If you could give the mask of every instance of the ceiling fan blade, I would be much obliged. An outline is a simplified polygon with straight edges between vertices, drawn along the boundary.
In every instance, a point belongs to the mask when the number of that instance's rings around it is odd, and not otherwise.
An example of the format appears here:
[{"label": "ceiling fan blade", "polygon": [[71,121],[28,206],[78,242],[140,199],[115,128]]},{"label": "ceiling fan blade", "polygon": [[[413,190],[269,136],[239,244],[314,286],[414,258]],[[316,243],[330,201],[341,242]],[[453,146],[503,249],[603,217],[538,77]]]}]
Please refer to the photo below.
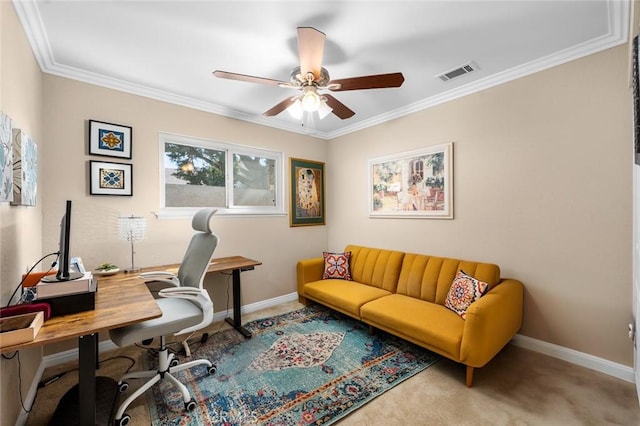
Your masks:
[{"label": "ceiling fan blade", "polygon": [[219,78],[222,78],[240,81],[262,84],[278,86],[279,85],[288,85],[289,83],[287,82],[265,78],[235,73],[217,70],[213,72],[213,75]]},{"label": "ceiling fan blade", "polygon": [[322,95],[326,100],[327,105],[331,107],[334,114],[341,119],[346,119],[351,117],[356,113],[350,109],[331,95],[327,94]]},{"label": "ceiling fan blade", "polygon": [[383,74],[366,76],[349,78],[335,80],[331,80],[328,85],[340,84],[340,88],[335,88],[327,87],[333,91],[341,91],[367,89],[399,87],[404,83],[404,77],[402,73],[391,73],[387,74]]},{"label": "ceiling fan blade", "polygon": [[301,72],[301,76],[304,80],[309,72],[313,73],[315,80],[319,77],[321,72],[324,49],[326,35],[313,27],[297,27],[298,39],[298,48]]},{"label": "ceiling fan blade", "polygon": [[290,106],[295,102],[296,97],[295,96],[293,97],[287,98],[282,101],[267,111],[263,113],[263,115],[268,116],[273,116],[277,115],[288,108]]}]

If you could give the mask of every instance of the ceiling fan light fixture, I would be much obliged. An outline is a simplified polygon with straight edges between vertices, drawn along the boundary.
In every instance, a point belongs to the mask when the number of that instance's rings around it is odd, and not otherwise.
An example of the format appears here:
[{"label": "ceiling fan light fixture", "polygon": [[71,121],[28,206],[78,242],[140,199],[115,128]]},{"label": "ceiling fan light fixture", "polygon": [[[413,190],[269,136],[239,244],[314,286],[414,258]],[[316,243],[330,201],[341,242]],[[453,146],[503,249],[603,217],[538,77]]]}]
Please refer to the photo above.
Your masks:
[{"label": "ceiling fan light fixture", "polygon": [[318,114],[320,119],[323,119],[330,114],[333,110],[326,102],[326,98],[322,97],[321,100],[320,104],[318,108]]},{"label": "ceiling fan light fixture", "polygon": [[301,119],[303,115],[303,110],[302,103],[299,97],[287,108],[287,110],[292,117],[297,120]]},{"label": "ceiling fan light fixture", "polygon": [[316,89],[312,86],[307,89],[306,87],[301,100],[303,110],[308,112],[312,112],[317,111],[320,105],[320,98],[314,89]]}]

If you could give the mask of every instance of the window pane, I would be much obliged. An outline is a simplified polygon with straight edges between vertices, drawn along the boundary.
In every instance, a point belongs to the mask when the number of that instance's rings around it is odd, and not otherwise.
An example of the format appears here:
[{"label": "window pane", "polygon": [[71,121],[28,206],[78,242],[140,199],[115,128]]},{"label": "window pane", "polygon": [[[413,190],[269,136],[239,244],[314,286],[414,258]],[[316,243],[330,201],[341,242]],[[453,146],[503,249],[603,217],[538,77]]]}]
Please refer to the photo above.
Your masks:
[{"label": "window pane", "polygon": [[275,186],[276,178],[275,172],[276,168],[276,161],[273,159],[257,156],[234,154],[233,159],[233,206],[276,206]]},{"label": "window pane", "polygon": [[165,207],[226,207],[225,177],[225,151],[172,143],[165,143]]}]

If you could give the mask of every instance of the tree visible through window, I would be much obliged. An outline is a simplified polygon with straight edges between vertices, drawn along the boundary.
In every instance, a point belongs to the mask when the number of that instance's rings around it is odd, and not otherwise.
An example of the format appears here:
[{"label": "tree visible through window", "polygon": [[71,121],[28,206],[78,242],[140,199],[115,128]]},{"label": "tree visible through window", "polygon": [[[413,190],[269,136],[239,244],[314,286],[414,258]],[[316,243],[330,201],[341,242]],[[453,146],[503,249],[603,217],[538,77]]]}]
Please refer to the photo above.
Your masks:
[{"label": "tree visible through window", "polygon": [[172,143],[165,143],[165,207],[225,207],[226,203],[225,182],[225,151]]},{"label": "tree visible through window", "polygon": [[234,154],[234,160],[233,205],[256,206],[275,206],[275,171],[275,160],[262,157]]},{"label": "tree visible through window", "polygon": [[164,171],[164,208],[180,208],[217,207],[228,212],[243,213],[283,213],[282,190],[282,154],[270,151],[171,135],[161,134],[161,141]]}]

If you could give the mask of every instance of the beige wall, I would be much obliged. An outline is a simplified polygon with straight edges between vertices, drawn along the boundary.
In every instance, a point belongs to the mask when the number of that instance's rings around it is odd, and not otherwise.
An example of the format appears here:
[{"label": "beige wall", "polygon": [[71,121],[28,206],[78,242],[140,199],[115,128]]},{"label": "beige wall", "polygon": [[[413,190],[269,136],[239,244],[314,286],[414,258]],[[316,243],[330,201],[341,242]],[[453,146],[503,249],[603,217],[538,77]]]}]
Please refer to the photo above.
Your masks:
[{"label": "beige wall", "polygon": [[[135,246],[139,266],[179,262],[191,232],[188,219],[157,219],[151,212],[159,209],[159,131],[169,132],[284,151],[285,156],[327,161],[327,226],[290,228],[287,217],[243,218],[215,217],[214,226],[221,239],[217,256],[241,254],[261,260],[265,265],[243,275],[243,305],[295,292],[295,263],[299,258],[316,256],[324,249],[338,250],[351,243],[499,263],[504,275],[521,279],[526,286],[524,335],[632,366],[632,350],[625,331],[631,315],[631,109],[626,47],[616,48],[329,142],[272,129],[40,73],[11,4],[0,1],[0,106],[31,134],[38,145],[40,168],[38,207],[34,208],[0,206],[0,287],[3,305],[27,264],[56,249],[59,220],[66,198],[74,201],[72,247],[90,269],[105,260],[127,266],[130,248],[116,237],[115,218],[120,214],[141,214],[149,219],[148,238]],[[367,162],[369,158],[454,141],[455,220],[370,219],[367,215]],[[88,159],[106,159],[87,155],[87,119],[96,119],[133,126],[134,197],[89,196]],[[16,360],[2,360],[0,424],[13,424],[19,410]],[[207,283],[218,311],[226,309],[226,277],[209,277]],[[27,351],[22,354],[22,378],[25,392],[40,359],[40,351]],[[59,346],[50,346],[45,353],[55,352]]]},{"label": "beige wall", "polygon": [[[125,267],[130,265],[130,245],[117,237],[116,219],[118,215],[141,214],[148,219],[147,238],[135,244],[137,266],[177,263],[181,260],[192,233],[189,219],[158,219],[152,212],[160,208],[159,131],[276,150],[284,152],[287,166],[290,156],[321,161],[326,161],[327,145],[325,141],[281,131],[58,77],[46,75],[44,79],[45,98],[43,114],[48,143],[42,151],[44,192],[43,249],[54,251],[57,245],[58,224],[66,199],[73,200],[72,252],[82,257],[86,268],[93,268],[106,261]],[[271,217],[232,217],[214,216],[213,227],[222,240],[216,251],[216,256],[242,255],[262,261],[265,265],[243,274],[242,304],[249,304],[295,292],[295,260],[302,257],[319,255],[328,243],[326,226],[290,228],[288,215]],[[88,186],[88,160],[119,161],[112,158],[87,155],[87,122],[89,118],[133,126],[133,197],[90,196]],[[227,276],[214,276],[206,278],[217,312],[227,308],[226,286],[214,282],[227,283]],[[285,194],[288,200],[288,183]]]},{"label": "beige wall", "polygon": [[[34,139],[40,149],[46,142],[43,138],[41,109],[42,99],[42,76],[11,3],[2,1],[0,5],[0,108],[14,120],[14,126],[21,128]],[[42,200],[40,186],[36,207],[11,206],[6,202],[0,203],[0,305],[5,306],[28,266],[39,259],[42,252],[41,238]],[[0,359],[0,424],[14,424],[20,410],[20,402],[18,390],[18,359],[14,358],[10,360]],[[26,396],[29,386],[40,363],[42,349],[20,351],[22,395]]]},{"label": "beige wall", "polygon": [[[622,46],[576,61],[332,141],[328,159],[329,249],[339,250],[349,243],[377,246],[423,253],[499,263],[504,276],[521,279],[526,285],[524,323],[521,334],[630,366],[632,365],[632,346],[625,331],[631,317],[631,236],[631,200],[632,125],[631,92],[628,87],[627,46]],[[367,162],[368,158],[454,141],[454,220],[370,219],[367,214]]]}]

